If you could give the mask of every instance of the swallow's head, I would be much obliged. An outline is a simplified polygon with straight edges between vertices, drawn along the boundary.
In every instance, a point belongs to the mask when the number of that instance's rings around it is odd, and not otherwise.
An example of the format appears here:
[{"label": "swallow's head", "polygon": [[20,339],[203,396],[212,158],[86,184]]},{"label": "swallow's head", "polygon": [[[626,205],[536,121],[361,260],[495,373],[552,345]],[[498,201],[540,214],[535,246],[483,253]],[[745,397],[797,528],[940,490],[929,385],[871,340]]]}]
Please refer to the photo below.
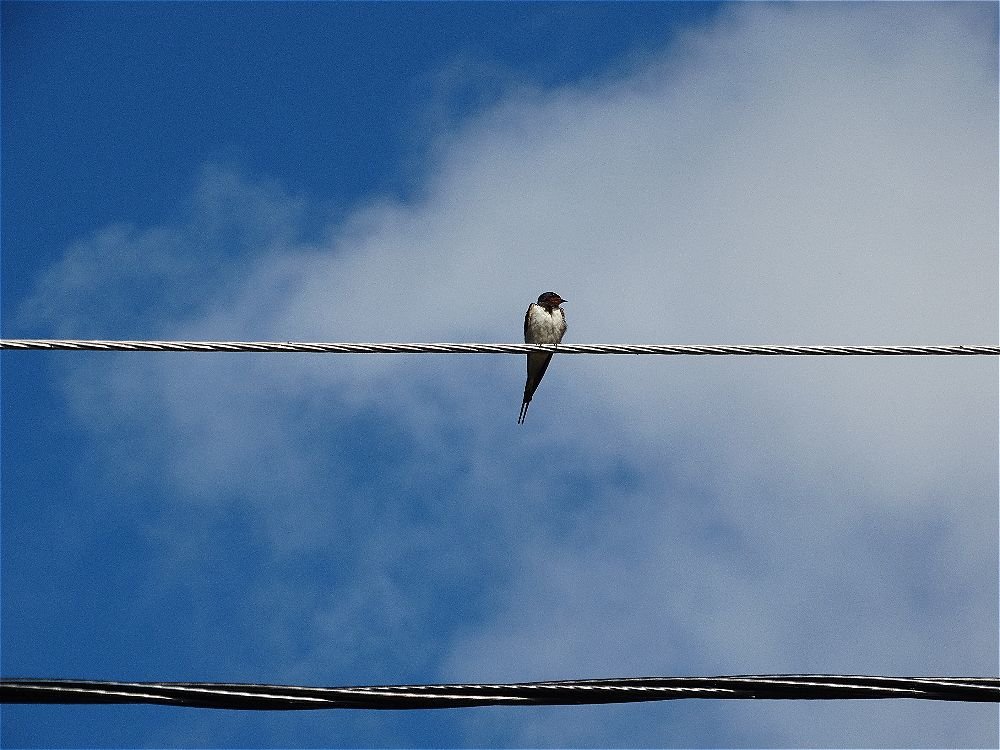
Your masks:
[{"label": "swallow's head", "polygon": [[557,293],[549,291],[541,294],[538,298],[537,303],[538,304],[549,309],[554,309],[566,301],[560,297]]}]

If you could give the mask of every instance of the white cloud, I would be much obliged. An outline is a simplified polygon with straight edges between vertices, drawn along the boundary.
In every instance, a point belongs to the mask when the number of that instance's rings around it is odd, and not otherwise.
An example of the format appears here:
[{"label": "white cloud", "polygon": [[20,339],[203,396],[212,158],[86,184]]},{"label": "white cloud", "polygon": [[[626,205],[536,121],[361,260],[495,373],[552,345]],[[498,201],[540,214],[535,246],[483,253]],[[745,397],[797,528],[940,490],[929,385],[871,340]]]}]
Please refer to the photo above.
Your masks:
[{"label": "white cloud", "polygon": [[[506,357],[214,357],[205,360],[134,358],[121,362],[95,410],[96,377],[77,392],[77,407],[94,419],[129,420],[158,450],[165,478],[190,502],[250,504],[278,557],[343,547],[343,596],[323,597],[303,641],[317,672],[345,657],[324,643],[358,619],[371,618],[387,641],[439,627],[442,638],[427,656],[393,652],[400,669],[427,669],[451,680],[489,680],[684,672],[825,671],[989,674],[996,669],[997,363],[971,360],[703,360],[557,357],[523,428],[514,427],[523,364]],[[680,41],[667,56],[622,78],[554,91],[521,91],[456,131],[417,201],[372,203],[312,245],[300,241],[298,202],[210,169],[183,225],[144,231],[111,228],[72,248],[27,309],[63,335],[85,335],[96,281],[108,335],[129,329],[112,297],[135,275],[181,296],[183,307],[150,306],[139,322],[179,337],[340,340],[517,340],[524,306],[550,287],[568,298],[569,342],[979,343],[997,340],[997,130],[995,33],[977,6],[751,6],[732,7],[717,24]],[[789,708],[705,708],[739,728],[677,734],[687,745],[729,735],[769,744],[981,743],[997,729],[995,713],[955,708]],[[593,713],[532,714],[511,737],[502,717],[467,724],[471,743],[671,743],[671,735],[630,735],[630,723],[591,724]],[[225,237],[236,246],[206,264],[198,236]],[[674,710],[650,714],[652,731],[664,731]],[[121,271],[114,286],[99,285],[109,263]]]}]

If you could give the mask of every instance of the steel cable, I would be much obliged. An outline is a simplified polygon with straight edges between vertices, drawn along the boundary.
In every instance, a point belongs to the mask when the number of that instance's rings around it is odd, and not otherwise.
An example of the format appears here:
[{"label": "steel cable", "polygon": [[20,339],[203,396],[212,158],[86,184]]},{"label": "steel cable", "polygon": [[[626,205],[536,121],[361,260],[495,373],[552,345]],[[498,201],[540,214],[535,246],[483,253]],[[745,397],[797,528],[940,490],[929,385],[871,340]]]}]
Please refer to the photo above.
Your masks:
[{"label": "steel cable", "polygon": [[561,344],[555,345],[507,343],[356,343],[171,341],[7,339],[1,339],[0,350],[11,351],[44,350],[99,351],[194,352],[320,353],[403,354],[426,353],[437,354],[523,354],[534,351],[550,351],[562,354],[683,355],[830,356],[911,356],[1000,355],[1000,346],[990,345],[769,345]]},{"label": "steel cable", "polygon": [[745,676],[593,679],[502,684],[448,684],[334,687],[329,688],[254,684],[183,682],[127,682],[55,679],[9,679],[0,681],[0,703],[71,704],[152,704],[236,710],[296,710],[342,708],[395,710],[506,705],[569,705],[627,703],[684,699],[727,699],[810,700],[903,698],[947,701],[1000,703],[1000,679],[971,677],[893,677],[795,674]]}]

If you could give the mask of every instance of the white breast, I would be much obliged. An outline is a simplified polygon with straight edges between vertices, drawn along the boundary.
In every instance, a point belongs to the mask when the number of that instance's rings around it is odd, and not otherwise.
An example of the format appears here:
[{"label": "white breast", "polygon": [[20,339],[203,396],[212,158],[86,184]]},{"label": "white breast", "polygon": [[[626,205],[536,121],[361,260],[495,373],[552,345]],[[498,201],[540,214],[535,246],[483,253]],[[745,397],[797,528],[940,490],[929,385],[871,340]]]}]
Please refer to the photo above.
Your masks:
[{"label": "white breast", "polygon": [[525,343],[532,343],[556,344],[560,342],[567,328],[563,311],[558,308],[550,312],[540,305],[533,303],[529,306],[525,335]]}]

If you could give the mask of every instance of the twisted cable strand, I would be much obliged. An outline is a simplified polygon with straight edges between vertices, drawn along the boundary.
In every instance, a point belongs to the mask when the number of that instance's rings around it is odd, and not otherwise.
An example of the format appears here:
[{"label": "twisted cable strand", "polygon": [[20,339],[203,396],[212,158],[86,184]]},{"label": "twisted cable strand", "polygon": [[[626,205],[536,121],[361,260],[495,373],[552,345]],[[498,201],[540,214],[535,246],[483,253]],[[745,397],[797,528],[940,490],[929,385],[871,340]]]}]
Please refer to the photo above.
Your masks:
[{"label": "twisted cable strand", "polygon": [[534,351],[557,352],[561,354],[701,355],[828,356],[911,356],[1000,355],[1000,345],[884,345],[868,346],[838,345],[747,345],[593,344],[443,343],[338,343],[316,342],[245,342],[12,339],[0,339],[0,350],[19,351],[27,350],[197,352],[363,353],[502,354],[523,354]]},{"label": "twisted cable strand", "polygon": [[335,687],[329,688],[229,683],[165,682],[118,682],[114,681],[13,679],[0,681],[0,703],[120,704],[141,703],[222,709],[289,710],[344,708],[393,710],[504,705],[567,705],[623,703],[686,699],[800,699],[811,700],[909,698],[913,699],[1000,703],[1000,679],[969,677],[889,677],[846,675],[750,675],[746,676],[594,679],[503,684],[457,684]]}]

